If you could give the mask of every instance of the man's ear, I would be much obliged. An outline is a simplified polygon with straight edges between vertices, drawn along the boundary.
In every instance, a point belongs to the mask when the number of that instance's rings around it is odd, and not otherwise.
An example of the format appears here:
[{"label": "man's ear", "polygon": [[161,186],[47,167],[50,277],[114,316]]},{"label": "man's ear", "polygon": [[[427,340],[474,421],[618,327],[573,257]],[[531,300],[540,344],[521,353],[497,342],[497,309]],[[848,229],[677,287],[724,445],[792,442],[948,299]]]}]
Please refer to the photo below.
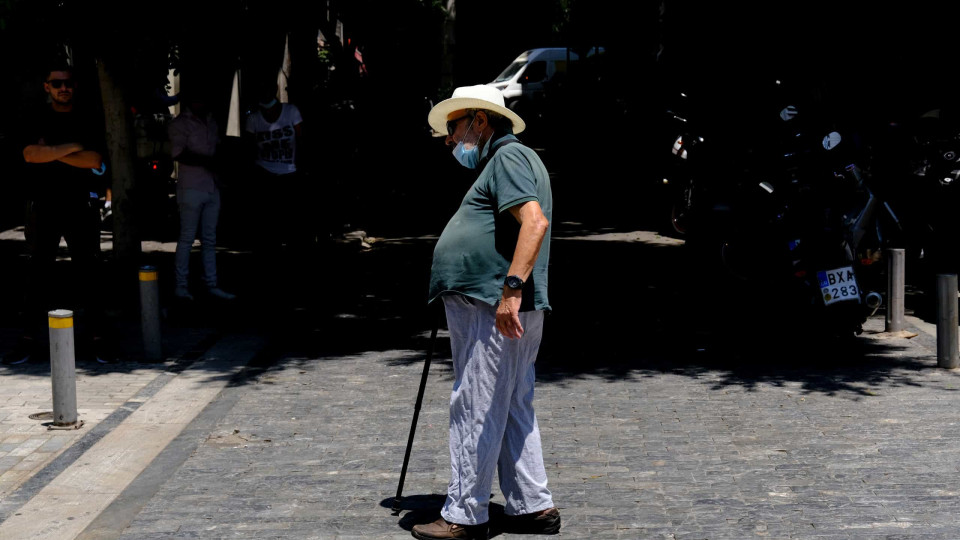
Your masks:
[{"label": "man's ear", "polygon": [[487,115],[485,111],[480,110],[476,114],[475,118],[475,122],[476,127],[483,131],[488,124],[488,119]]}]

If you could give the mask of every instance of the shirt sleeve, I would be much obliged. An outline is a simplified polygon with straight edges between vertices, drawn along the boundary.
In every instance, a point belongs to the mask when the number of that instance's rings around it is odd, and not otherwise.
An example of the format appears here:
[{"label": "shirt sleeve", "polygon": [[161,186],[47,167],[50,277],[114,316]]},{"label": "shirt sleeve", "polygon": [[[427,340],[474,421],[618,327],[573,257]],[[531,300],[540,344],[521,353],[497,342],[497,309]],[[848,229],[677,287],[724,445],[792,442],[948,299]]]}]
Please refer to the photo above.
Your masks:
[{"label": "shirt sleeve", "polygon": [[512,207],[527,201],[539,201],[536,182],[531,165],[519,149],[513,149],[510,144],[500,149],[487,166],[493,167],[494,190],[497,202],[498,212],[502,213]]},{"label": "shirt sleeve", "polygon": [[298,107],[295,105],[290,104],[291,112],[291,123],[295,126],[302,123],[303,119]]}]

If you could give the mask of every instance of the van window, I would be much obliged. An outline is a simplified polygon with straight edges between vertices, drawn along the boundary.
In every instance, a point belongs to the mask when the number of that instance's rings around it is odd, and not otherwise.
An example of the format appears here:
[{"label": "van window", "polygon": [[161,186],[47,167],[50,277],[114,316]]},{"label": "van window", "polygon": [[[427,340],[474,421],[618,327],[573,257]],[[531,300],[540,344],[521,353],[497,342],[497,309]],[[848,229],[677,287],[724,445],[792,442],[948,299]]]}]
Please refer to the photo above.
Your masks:
[{"label": "van window", "polygon": [[514,62],[509,65],[493,82],[502,82],[510,80],[525,64],[526,66],[526,60],[520,62]]},{"label": "van window", "polygon": [[521,81],[522,84],[543,82],[547,77],[547,67],[545,61],[536,61],[529,64],[529,65],[525,71]]}]

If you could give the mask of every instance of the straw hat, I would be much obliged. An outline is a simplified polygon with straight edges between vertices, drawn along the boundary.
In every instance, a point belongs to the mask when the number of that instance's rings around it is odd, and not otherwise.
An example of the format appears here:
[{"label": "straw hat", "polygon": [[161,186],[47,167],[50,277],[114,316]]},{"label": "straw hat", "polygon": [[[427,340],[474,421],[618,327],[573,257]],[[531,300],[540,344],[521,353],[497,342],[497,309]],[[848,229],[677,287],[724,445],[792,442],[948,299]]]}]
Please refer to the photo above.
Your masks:
[{"label": "straw hat", "polygon": [[503,95],[500,90],[492,86],[480,84],[482,85],[466,86],[456,88],[451,97],[435,105],[428,114],[428,123],[438,136],[447,136],[446,126],[448,115],[455,111],[466,109],[479,109],[488,110],[499,114],[511,120],[514,135],[522,132],[525,128],[525,123],[516,113],[505,107]]}]

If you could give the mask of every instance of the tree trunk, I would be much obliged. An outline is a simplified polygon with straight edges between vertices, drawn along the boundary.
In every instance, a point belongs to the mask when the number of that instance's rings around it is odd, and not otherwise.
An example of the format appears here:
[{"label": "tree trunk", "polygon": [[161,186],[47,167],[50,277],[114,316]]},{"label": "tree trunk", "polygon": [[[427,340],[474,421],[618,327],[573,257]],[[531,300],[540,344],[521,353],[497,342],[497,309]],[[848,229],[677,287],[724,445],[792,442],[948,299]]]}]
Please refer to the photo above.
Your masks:
[{"label": "tree trunk", "polygon": [[[456,4],[455,0],[450,0],[447,2],[446,13],[442,27],[442,53],[440,69],[440,88],[443,94],[453,88],[455,82],[454,61],[456,54]],[[431,96],[434,100],[438,101],[446,96]]]},{"label": "tree trunk", "polygon": [[129,109],[122,89],[113,78],[103,60],[98,60],[98,70],[104,113],[106,136],[107,160],[112,170],[113,251],[113,259],[117,263],[122,276],[126,275],[128,270],[135,267],[140,258],[141,248],[134,216],[132,198],[135,179],[134,159],[135,151],[132,123],[128,115]]}]

